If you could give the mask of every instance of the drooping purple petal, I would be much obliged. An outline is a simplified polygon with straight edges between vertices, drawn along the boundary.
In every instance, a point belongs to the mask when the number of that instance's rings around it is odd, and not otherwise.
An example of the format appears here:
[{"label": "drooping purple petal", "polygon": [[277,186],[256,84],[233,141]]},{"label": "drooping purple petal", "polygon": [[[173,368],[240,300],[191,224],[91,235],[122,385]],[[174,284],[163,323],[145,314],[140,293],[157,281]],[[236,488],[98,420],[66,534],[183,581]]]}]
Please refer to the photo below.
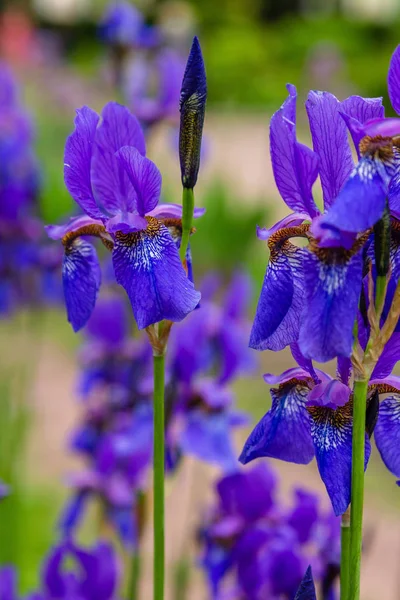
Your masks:
[{"label": "drooping purple petal", "polygon": [[399,359],[400,351],[400,333],[394,332],[386,344],[384,349],[375,367],[371,376],[372,379],[383,379],[389,376]]},{"label": "drooping purple petal", "polygon": [[270,144],[271,160],[276,184],[281,195],[288,206],[295,212],[303,212],[312,217],[319,213],[312,196],[312,187],[318,175],[318,157],[312,150],[296,141],[296,100],[297,94],[295,86],[287,85],[289,96],[279,110],[272,116],[270,124]]},{"label": "drooping purple petal", "polygon": [[99,119],[98,113],[86,106],[76,111],[75,126],[75,130],[68,138],[66,142],[64,157],[64,178],[67,189],[75,201],[81,208],[88,215],[94,219],[102,219],[104,216],[96,202],[93,193],[91,182],[91,166],[95,137]]},{"label": "drooping purple petal", "polygon": [[[182,214],[183,208],[181,204],[177,204],[171,203],[170,204],[164,203],[159,203],[153,210],[148,213],[148,216],[152,216],[158,218],[175,218],[182,219]],[[199,207],[194,207],[194,218],[198,218],[204,215],[207,209]]]},{"label": "drooping purple petal", "polygon": [[200,293],[195,291],[193,284],[188,279],[180,261],[177,248],[166,227],[154,219],[150,223],[147,230],[133,234],[117,236],[113,252],[113,263],[117,282],[124,287],[127,292],[132,305],[133,312],[139,329],[143,329],[149,325],[165,319],[176,321],[180,321],[197,306],[200,299]]},{"label": "drooping purple petal", "polygon": [[306,572],[299,588],[297,592],[294,600],[316,600],[316,593],[313,579],[312,575],[311,566],[309,566]]},{"label": "drooping purple petal", "polygon": [[91,169],[91,178],[96,198],[99,204],[107,211],[113,215],[118,210],[134,211],[136,207],[136,195],[130,183],[127,174],[121,173],[115,153],[125,146],[131,146],[137,149],[140,154],[145,155],[145,144],[143,132],[137,119],[126,107],[114,102],[109,102],[103,109],[101,122],[96,132]]},{"label": "drooping purple petal", "polygon": [[56,240],[62,239],[66,234],[70,232],[75,231],[80,228],[90,225],[103,225],[102,221],[93,219],[86,215],[79,215],[81,216],[71,217],[65,224],[55,225],[49,225],[45,226],[46,233],[51,239]]},{"label": "drooping purple petal", "polygon": [[[311,423],[311,432],[319,471],[326,488],[336,515],[343,514],[350,502],[351,492],[352,437],[352,404],[348,404],[335,410],[330,408],[314,407],[309,408]],[[368,462],[371,449],[369,439],[366,434],[365,439],[365,469]]]},{"label": "drooping purple petal", "polygon": [[312,460],[314,453],[311,437],[309,416],[306,407],[306,400],[309,390],[307,384],[297,383],[290,383],[271,390],[272,401],[272,407],[255,427],[246,442],[239,459],[244,465],[258,457],[272,457],[299,464],[306,464]]},{"label": "drooping purple petal", "polygon": [[267,268],[250,337],[250,347],[259,350],[264,350],[268,349],[277,351],[298,340],[301,316],[304,306],[304,295],[302,262],[306,253],[305,249],[292,246],[288,252],[279,251],[272,253]]},{"label": "drooping purple petal", "polygon": [[399,396],[392,396],[383,400],[380,405],[379,412],[379,417],[375,429],[375,441],[383,461],[386,466],[396,477],[400,477],[400,454],[399,450],[400,446],[400,401]]},{"label": "drooping purple petal", "polygon": [[341,231],[357,233],[362,232],[372,227],[382,215],[384,208],[388,191],[389,179],[384,167],[379,161],[367,156],[361,159],[344,185],[330,210],[320,219],[321,226],[335,228]]},{"label": "drooping purple petal", "polygon": [[63,287],[68,319],[75,331],[80,330],[87,322],[94,308],[101,280],[101,274],[100,267],[95,249],[92,244],[82,239],[78,238],[66,249],[63,261],[62,271]]},{"label": "drooping purple petal", "polygon": [[353,328],[358,305],[362,278],[362,261],[361,254],[357,253],[347,261],[342,260],[339,256],[328,258],[326,263],[310,251],[304,260],[304,272],[306,292],[306,309],[303,314],[303,319],[300,331],[299,346],[304,356],[321,362],[325,362],[339,356],[349,357],[352,351],[353,337]]},{"label": "drooping purple petal", "polygon": [[396,47],[396,48],[392,55],[390,62],[388,73],[388,90],[389,96],[393,109],[400,115],[400,45]]},{"label": "drooping purple petal", "polygon": [[269,228],[262,228],[257,225],[256,230],[257,235],[258,239],[263,241],[267,241],[272,235],[281,229],[289,226],[293,226],[300,225],[305,220],[309,219],[309,215],[306,213],[299,213],[295,212],[287,216],[280,220],[271,227]]},{"label": "drooping purple petal", "polygon": [[162,180],[160,171],[153,162],[144,156],[135,148],[131,146],[124,146],[115,155],[119,164],[125,171],[136,192],[136,208],[140,216],[143,216],[155,208],[160,197]]},{"label": "drooping purple petal", "polygon": [[384,107],[382,103],[382,98],[364,98],[360,96],[354,95],[349,97],[340,103],[340,112],[346,123],[351,133],[354,145],[359,155],[359,143],[361,139],[365,135],[363,127],[364,123],[372,119],[384,117]]},{"label": "drooping purple petal", "polygon": [[344,183],[353,169],[353,160],[347,137],[346,126],[339,112],[341,105],[335,96],[327,92],[311,91],[306,102],[306,108],[309,120],[314,150],[319,157],[320,161],[319,171],[323,193],[325,210],[332,205]]}]

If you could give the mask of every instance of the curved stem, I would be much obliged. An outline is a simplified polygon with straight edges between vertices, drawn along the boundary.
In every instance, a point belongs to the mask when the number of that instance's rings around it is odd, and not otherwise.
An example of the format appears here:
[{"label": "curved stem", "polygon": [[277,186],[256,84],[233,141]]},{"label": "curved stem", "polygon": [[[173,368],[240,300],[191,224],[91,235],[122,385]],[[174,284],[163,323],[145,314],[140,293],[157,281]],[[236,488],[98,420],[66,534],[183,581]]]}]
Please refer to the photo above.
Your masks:
[{"label": "curved stem", "polygon": [[340,600],[348,600],[349,588],[350,565],[349,564],[350,540],[350,506],[342,516],[341,525],[341,552],[340,575]]},{"label": "curved stem", "polygon": [[164,473],[165,451],[164,415],[165,365],[164,354],[160,355],[154,355],[153,359],[154,371],[154,424],[153,487],[154,500],[153,513],[154,540],[153,583],[153,596],[154,600],[164,600],[164,582],[165,560],[164,535]]},{"label": "curved stem", "polygon": [[365,450],[365,432],[366,404],[368,385],[368,381],[364,380],[355,382],[353,396],[353,425],[352,448],[352,472],[351,495],[350,543],[350,587],[348,600],[359,600],[360,596],[360,586],[361,564],[363,510],[364,494],[364,472]]},{"label": "curved stem", "polygon": [[194,193],[193,189],[189,188],[183,188],[182,201],[183,208],[182,217],[182,236],[180,250],[180,255],[182,262],[185,260],[187,247],[188,247],[190,235],[192,228],[193,223],[194,203]]}]

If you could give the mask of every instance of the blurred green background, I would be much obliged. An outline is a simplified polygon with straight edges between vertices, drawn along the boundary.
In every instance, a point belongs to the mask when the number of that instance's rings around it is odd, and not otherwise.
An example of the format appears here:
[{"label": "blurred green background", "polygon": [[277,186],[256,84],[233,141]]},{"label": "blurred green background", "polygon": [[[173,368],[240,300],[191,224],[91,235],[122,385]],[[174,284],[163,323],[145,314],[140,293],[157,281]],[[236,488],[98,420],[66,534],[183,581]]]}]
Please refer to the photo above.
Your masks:
[{"label": "blurred green background", "polygon": [[[206,215],[197,225],[197,233],[192,242],[197,277],[212,269],[222,271],[226,280],[240,265],[250,271],[255,283],[254,309],[268,257],[264,244],[255,239],[255,225],[266,225],[287,212],[275,189],[268,157],[268,118],[285,100],[285,83],[297,85],[302,101],[310,88],[328,89],[342,98],[352,93],[368,96],[383,96],[387,115],[393,114],[387,97],[386,76],[391,53],[400,41],[400,3],[396,0],[377,1],[269,0],[193,0],[189,2],[138,2],[150,23],[164,23],[171,30],[185,29],[182,44],[187,50],[191,34],[199,34],[206,63],[209,93],[205,135],[206,150],[196,198],[198,204],[208,207]],[[50,44],[39,63],[34,63],[3,37],[2,52],[13,64],[23,86],[25,102],[35,119],[37,134],[36,148],[42,167],[41,214],[45,222],[56,222],[73,210],[73,203],[64,187],[62,170],[65,139],[72,128],[75,107],[85,103],[97,108],[116,96],[102,83],[107,54],[96,33],[96,24],[105,4],[96,0],[38,0],[34,2],[2,2],[0,8],[8,17],[3,27],[13,30],[16,16],[24,15],[46,36],[57,41],[56,52]],[[65,491],[61,480],[68,464],[62,461],[47,472],[40,463],[53,453],[60,455],[65,451],[66,441],[62,427],[55,437],[43,438],[40,452],[34,451],[40,435],[27,439],[27,424],[36,425],[44,406],[30,406],[17,417],[10,408],[12,401],[30,393],[31,366],[17,353],[15,360],[5,361],[0,378],[1,393],[3,398],[2,430],[12,427],[13,435],[2,439],[2,456],[12,456],[12,470],[0,472],[14,487],[14,495],[0,504],[0,563],[12,560],[21,567],[21,586],[25,591],[35,585],[41,559],[56,536],[54,525]],[[43,352],[42,363],[53,353],[72,369],[79,340],[71,331],[62,312],[55,310],[44,314],[35,313],[33,320],[17,317],[13,322],[0,324],[2,353],[12,345],[21,346],[33,356]],[[149,142],[149,156],[155,157],[164,177],[165,200],[179,202],[179,174],[176,150],[165,142],[165,132],[161,130]],[[390,512],[398,504],[394,482],[376,461],[369,470],[368,491],[377,510]],[[258,376],[238,384],[239,403],[257,418],[268,408],[266,388]],[[71,406],[75,405],[71,374],[60,397],[54,394],[55,379],[50,377],[46,401],[55,403],[46,424],[63,417],[60,406],[67,395]],[[272,371],[287,366],[288,356],[279,359],[263,356],[262,369]],[[308,139],[302,105],[299,101],[300,138]],[[45,380],[51,367],[47,366],[34,376]],[[77,418],[75,412],[66,419],[65,430]],[[36,384],[41,395],[44,386]]]}]

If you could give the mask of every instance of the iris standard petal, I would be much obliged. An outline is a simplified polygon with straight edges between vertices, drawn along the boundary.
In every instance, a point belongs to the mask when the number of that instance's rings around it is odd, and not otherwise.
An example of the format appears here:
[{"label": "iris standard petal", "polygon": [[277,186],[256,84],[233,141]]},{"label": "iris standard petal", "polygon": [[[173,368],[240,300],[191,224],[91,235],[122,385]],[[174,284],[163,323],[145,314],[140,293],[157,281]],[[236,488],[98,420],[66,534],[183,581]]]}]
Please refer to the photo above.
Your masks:
[{"label": "iris standard petal", "polygon": [[99,120],[98,114],[87,106],[85,106],[75,112],[77,115],[74,122],[75,126],[74,132],[67,138],[64,155],[64,178],[67,189],[75,201],[85,213],[94,219],[102,219],[104,216],[97,204],[94,197],[91,182],[91,165],[95,135]]},{"label": "iris standard petal", "polygon": [[375,441],[383,461],[386,466],[396,477],[400,477],[400,454],[399,450],[400,446],[400,396],[391,396],[381,402],[379,410],[379,417],[375,429]]},{"label": "iris standard petal", "polygon": [[193,285],[188,279],[180,261],[177,248],[166,227],[153,217],[148,217],[148,226],[146,230],[126,235],[117,233],[113,253],[113,263],[117,282],[125,288],[131,302],[134,315],[139,329],[143,329],[149,325],[165,319],[176,321],[180,321],[197,306],[200,299],[200,293],[195,290]]},{"label": "iris standard petal", "polygon": [[118,162],[121,167],[126,173],[136,193],[136,209],[139,215],[143,216],[153,210],[156,206],[160,197],[162,181],[161,173],[153,162],[144,156],[135,148],[131,146],[123,146],[115,155]]},{"label": "iris standard petal", "polygon": [[63,287],[68,319],[75,331],[80,330],[87,322],[94,308],[101,280],[101,273],[96,251],[92,244],[80,238],[76,238],[66,249],[63,261],[62,272]]},{"label": "iris standard petal", "polygon": [[297,592],[294,600],[316,600],[316,593],[313,579],[312,574],[311,566],[309,566],[305,574],[303,579]]},{"label": "iris standard petal", "polygon": [[359,142],[365,134],[363,126],[364,123],[372,119],[378,118],[380,119],[384,117],[384,108],[382,102],[382,98],[365,98],[356,95],[352,95],[340,103],[340,114],[344,119],[351,134],[353,142],[359,156]]},{"label": "iris standard petal", "polygon": [[101,122],[96,132],[91,169],[91,178],[95,195],[100,206],[113,215],[117,210],[134,211],[136,207],[136,196],[127,175],[122,173],[115,155],[123,146],[131,146],[137,149],[140,154],[145,155],[145,144],[143,132],[137,119],[126,107],[114,102],[110,102],[103,109]]},{"label": "iris standard petal", "polygon": [[332,205],[344,183],[352,171],[353,161],[350,147],[348,142],[346,124],[339,113],[341,105],[335,96],[327,92],[311,91],[306,102],[306,108],[309,120],[314,150],[320,159],[319,172],[323,193],[325,210]]},{"label": "iris standard petal", "polygon": [[[337,409],[318,407],[308,407],[311,420],[311,434],[314,445],[318,468],[330,498],[336,516],[343,514],[350,503],[351,491],[352,438],[352,405],[350,401],[344,406]],[[368,462],[371,449],[369,439],[366,434],[365,439],[365,469]]]},{"label": "iris standard petal", "polygon": [[301,316],[304,306],[304,295],[302,262],[306,252],[304,248],[299,248],[289,243],[284,248],[272,253],[267,268],[250,337],[250,347],[259,350],[280,350],[298,340]]},{"label": "iris standard petal", "polygon": [[284,201],[294,212],[304,212],[312,218],[319,213],[312,196],[312,187],[317,177],[319,162],[318,157],[313,151],[296,140],[296,104],[297,92],[294,86],[288,85],[289,96],[280,109],[272,116],[270,124],[270,148],[272,167],[277,187]]},{"label": "iris standard petal", "polygon": [[316,253],[309,252],[304,260],[304,277],[306,292],[306,309],[303,314],[299,340],[300,349],[304,356],[321,362],[325,362],[339,356],[350,356],[353,342],[353,328],[358,304],[362,278],[362,260],[360,252],[349,258],[333,250],[326,254],[322,253],[319,259]]},{"label": "iris standard petal", "polygon": [[389,179],[381,162],[367,156],[361,159],[344,185],[330,210],[321,218],[321,226],[336,228],[340,231],[344,231],[357,233],[362,232],[372,227],[382,215],[384,208],[388,191]]},{"label": "iris standard petal", "polygon": [[388,92],[391,103],[394,110],[400,115],[400,45],[396,47],[396,48],[392,55],[390,62],[388,74]]},{"label": "iris standard petal", "polygon": [[306,406],[306,399],[310,389],[305,382],[283,384],[279,388],[271,389],[272,407],[255,427],[246,442],[239,459],[244,465],[258,457],[272,457],[299,464],[307,464],[312,460],[314,453],[310,430],[310,421]]}]

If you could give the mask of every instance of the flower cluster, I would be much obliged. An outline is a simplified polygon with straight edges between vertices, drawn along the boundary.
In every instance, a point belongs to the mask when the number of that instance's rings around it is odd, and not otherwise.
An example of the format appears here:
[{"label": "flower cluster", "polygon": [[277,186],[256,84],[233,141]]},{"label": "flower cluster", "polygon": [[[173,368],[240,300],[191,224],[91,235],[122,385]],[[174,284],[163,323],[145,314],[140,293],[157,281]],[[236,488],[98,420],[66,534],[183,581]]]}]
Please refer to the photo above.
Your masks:
[{"label": "flower cluster", "polygon": [[[81,369],[78,388],[84,407],[84,417],[71,438],[71,449],[84,458],[86,465],[84,470],[69,477],[73,492],[63,511],[60,524],[63,535],[68,537],[75,531],[89,502],[94,499],[101,503],[104,520],[111,525],[126,546],[131,548],[137,545],[144,525],[140,499],[148,490],[148,477],[153,451],[153,406],[152,352],[145,338],[133,338],[130,333],[128,306],[124,298],[109,286],[107,292],[100,297],[84,331],[86,338],[78,356]],[[251,290],[248,278],[239,272],[226,292],[222,308],[213,299],[219,286],[217,278],[208,278],[201,287],[203,294],[201,309],[189,315],[182,326],[172,331],[166,373],[166,438],[167,446],[166,471],[173,474],[186,454],[217,465],[225,472],[236,470],[238,465],[231,430],[247,422],[247,417],[233,409],[234,398],[229,385],[240,375],[246,374],[252,367],[246,346],[248,326],[246,315]]]},{"label": "flower cluster", "polygon": [[[23,600],[113,600],[117,598],[116,592],[119,579],[119,564],[113,549],[108,543],[99,542],[91,549],[82,548],[69,541],[53,546],[44,562],[42,568],[39,589],[25,596]],[[19,598],[17,587],[17,575],[15,569],[10,566],[0,568],[0,596],[2,600]]]},{"label": "flower cluster", "polygon": [[[198,536],[202,551],[201,565],[207,574],[212,596],[216,599],[224,598],[257,600],[267,598],[294,598],[307,567],[311,564],[316,581],[320,582],[324,598],[333,598],[335,580],[339,572],[340,552],[340,522],[331,512],[325,513],[320,506],[317,495],[301,488],[295,490],[293,506],[286,508],[277,499],[278,478],[276,474],[267,463],[220,478],[216,485],[217,499],[207,515]],[[311,594],[297,597],[312,600]]]},{"label": "flower cluster", "polygon": [[[271,119],[270,130],[271,159],[276,183],[283,200],[293,212],[271,228],[258,230],[258,237],[268,243],[270,257],[250,338],[251,348],[277,351],[289,346],[298,365],[278,376],[268,374],[263,377],[271,386],[272,407],[256,427],[246,443],[240,459],[244,463],[262,455],[304,464],[316,457],[319,470],[337,515],[344,513],[350,501],[351,485],[353,404],[352,379],[369,382],[365,442],[365,468],[370,454],[370,437],[375,429],[376,443],[386,466],[399,478],[400,468],[396,450],[400,434],[399,379],[391,374],[398,357],[399,332],[397,298],[400,214],[397,206],[400,165],[397,135],[400,131],[400,119],[385,119],[381,99],[369,99],[352,96],[341,102],[327,92],[310,92],[306,104],[314,150],[298,142],[296,135],[296,89],[290,85],[288,98]],[[389,93],[394,110],[400,110],[399,96],[400,50],[398,46],[392,58],[388,77]],[[312,361],[324,362],[337,358],[336,378],[314,367]],[[319,175],[324,201],[324,213],[320,211],[313,197],[313,185]],[[350,132],[360,161],[354,166],[347,128]],[[292,238],[303,238],[308,244],[295,245]],[[392,394],[380,403],[380,394]]]}]

